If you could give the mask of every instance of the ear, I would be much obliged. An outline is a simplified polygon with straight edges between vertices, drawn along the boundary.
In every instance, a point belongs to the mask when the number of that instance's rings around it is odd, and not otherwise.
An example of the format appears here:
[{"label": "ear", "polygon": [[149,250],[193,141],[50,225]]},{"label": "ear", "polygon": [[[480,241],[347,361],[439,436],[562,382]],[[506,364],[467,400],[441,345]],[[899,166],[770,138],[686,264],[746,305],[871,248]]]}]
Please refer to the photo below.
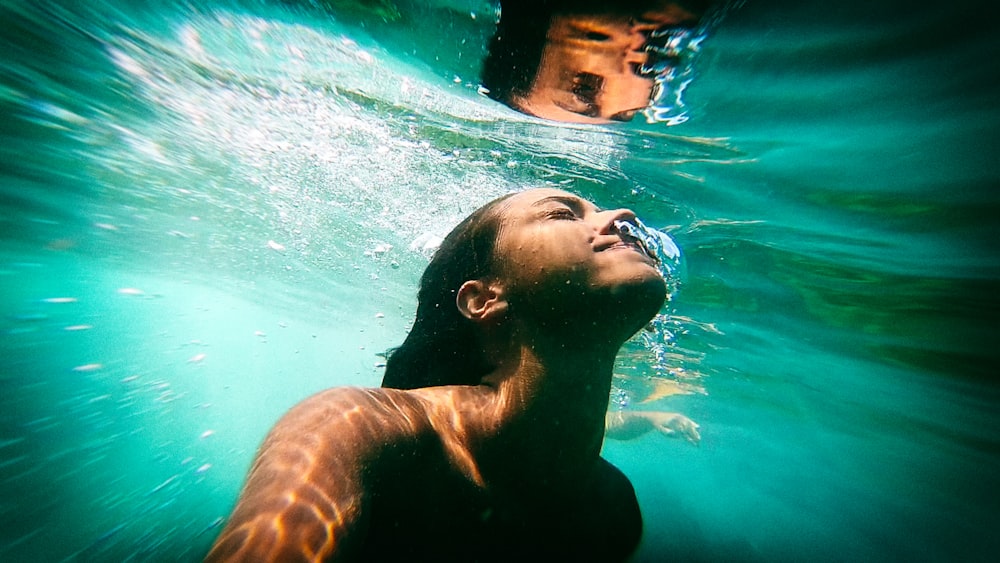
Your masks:
[{"label": "ear", "polygon": [[464,282],[456,294],[456,306],[463,316],[475,322],[485,322],[497,320],[503,317],[508,306],[502,287],[496,284],[487,283],[482,280],[471,280]]}]

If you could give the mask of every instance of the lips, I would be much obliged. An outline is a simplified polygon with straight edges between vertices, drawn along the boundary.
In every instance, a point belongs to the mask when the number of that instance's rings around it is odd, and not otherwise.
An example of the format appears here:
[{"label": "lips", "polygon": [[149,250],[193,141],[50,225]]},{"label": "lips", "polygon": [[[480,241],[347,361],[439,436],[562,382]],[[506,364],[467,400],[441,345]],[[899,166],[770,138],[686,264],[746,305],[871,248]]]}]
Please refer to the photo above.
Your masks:
[{"label": "lips", "polygon": [[599,249],[601,251],[620,249],[626,249],[635,251],[650,259],[655,263],[659,262],[656,256],[651,253],[639,240],[619,239],[618,241]]}]

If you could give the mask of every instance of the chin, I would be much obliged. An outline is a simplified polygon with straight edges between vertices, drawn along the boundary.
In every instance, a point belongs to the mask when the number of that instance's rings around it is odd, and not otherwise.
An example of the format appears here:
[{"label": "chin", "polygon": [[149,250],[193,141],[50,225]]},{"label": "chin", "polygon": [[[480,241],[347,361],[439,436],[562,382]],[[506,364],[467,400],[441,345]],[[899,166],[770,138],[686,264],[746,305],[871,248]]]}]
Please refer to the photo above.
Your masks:
[{"label": "chin", "polygon": [[612,310],[608,311],[629,324],[630,328],[629,336],[647,324],[662,308],[665,302],[667,294],[667,288],[665,282],[658,272],[654,275],[634,278],[625,283],[614,286],[610,292],[610,301],[609,306]]}]

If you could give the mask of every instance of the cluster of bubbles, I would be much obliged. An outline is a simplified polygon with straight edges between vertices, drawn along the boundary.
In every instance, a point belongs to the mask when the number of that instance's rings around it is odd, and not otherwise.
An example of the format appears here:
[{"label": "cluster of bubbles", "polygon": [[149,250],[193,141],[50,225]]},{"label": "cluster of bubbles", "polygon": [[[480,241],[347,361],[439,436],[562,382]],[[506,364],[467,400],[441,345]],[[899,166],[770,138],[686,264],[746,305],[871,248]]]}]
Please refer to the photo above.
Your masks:
[{"label": "cluster of bubbles", "polygon": [[[614,222],[615,229],[624,237],[633,239],[657,262],[657,266],[667,285],[666,305],[670,303],[676,294],[680,281],[682,270],[681,251],[669,235],[657,229],[650,228],[637,218],[633,218],[627,221],[619,220]],[[676,366],[677,354],[674,350],[676,334],[682,324],[665,310],[654,318],[634,340],[636,344],[640,345],[650,354],[647,373],[656,378],[677,380],[682,373]],[[631,395],[626,389],[616,386],[612,391],[611,403],[621,409],[629,407]]]},{"label": "cluster of bubbles", "polygon": [[613,225],[619,233],[638,242],[649,256],[656,261],[659,269],[665,280],[667,280],[671,296],[676,286],[676,279],[680,267],[681,257],[680,249],[669,235],[661,231],[647,227],[639,218],[634,218],[628,221],[616,220]]}]

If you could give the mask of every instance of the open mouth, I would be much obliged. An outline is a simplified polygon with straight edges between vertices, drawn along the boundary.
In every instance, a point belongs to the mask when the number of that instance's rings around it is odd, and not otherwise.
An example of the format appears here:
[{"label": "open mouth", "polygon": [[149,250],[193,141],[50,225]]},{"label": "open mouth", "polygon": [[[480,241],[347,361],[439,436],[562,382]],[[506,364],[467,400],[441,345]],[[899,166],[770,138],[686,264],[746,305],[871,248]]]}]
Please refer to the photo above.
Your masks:
[{"label": "open mouth", "polygon": [[637,241],[629,241],[625,242],[617,243],[608,248],[611,250],[618,249],[626,249],[638,252],[643,255],[658,263],[657,257],[650,253],[646,247]]}]

